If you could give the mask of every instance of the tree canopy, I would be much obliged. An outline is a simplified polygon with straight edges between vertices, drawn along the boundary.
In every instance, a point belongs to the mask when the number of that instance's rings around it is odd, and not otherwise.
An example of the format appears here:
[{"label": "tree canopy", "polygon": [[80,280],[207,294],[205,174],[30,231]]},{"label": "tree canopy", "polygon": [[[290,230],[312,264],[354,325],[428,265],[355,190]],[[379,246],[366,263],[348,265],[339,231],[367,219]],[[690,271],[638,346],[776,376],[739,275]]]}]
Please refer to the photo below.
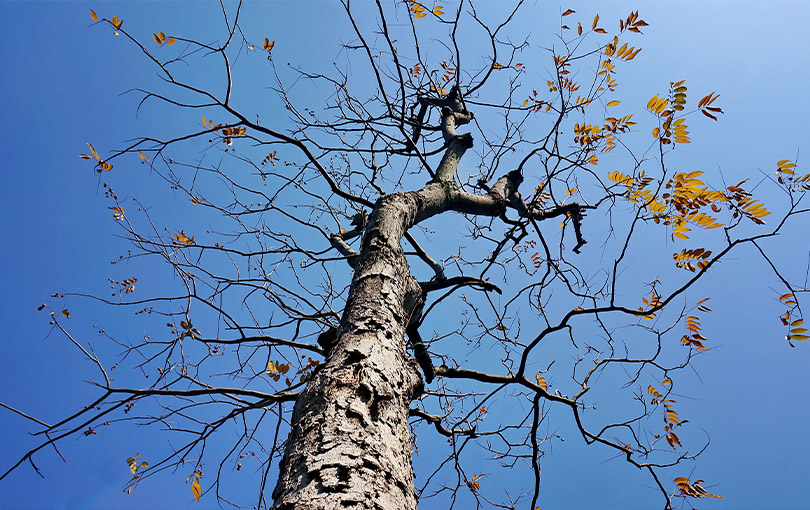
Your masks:
[{"label": "tree canopy", "polygon": [[[325,28],[297,34],[255,23],[253,6],[233,4],[211,12],[219,25],[177,28],[132,13],[91,11],[93,37],[116,43],[115,65],[137,69],[121,107],[107,108],[79,134],[89,143],[81,156],[101,195],[92,208],[105,211],[120,235],[104,293],[96,282],[53,290],[40,307],[58,338],[91,364],[81,365],[96,386],[68,406],[29,414],[26,400],[10,390],[2,398],[7,411],[37,435],[8,467],[38,464],[66,444],[88,442],[130,433],[130,453],[117,460],[130,475],[124,491],[137,493],[168,472],[177,472],[188,500],[268,507],[285,449],[293,401],[351,361],[358,348],[342,344],[352,323],[343,311],[356,307],[360,315],[387,306],[385,299],[362,303],[364,282],[399,304],[389,311],[402,326],[393,345],[405,346],[405,329],[424,382],[403,378],[401,395],[355,389],[369,408],[346,414],[345,427],[372,419],[392,401],[403,398],[415,444],[416,493],[423,505],[533,508],[554,500],[552,480],[570,478],[568,487],[585,485],[576,466],[554,465],[573,442],[590,445],[581,453],[620,468],[631,479],[614,490],[668,502],[730,496],[716,471],[706,475],[699,456],[718,436],[697,410],[727,398],[698,387],[700,378],[728,385],[754,385],[769,356],[807,340],[800,307],[807,283],[805,195],[810,177],[792,147],[721,142],[731,111],[722,86],[700,76],[686,77],[670,62],[677,40],[650,51],[657,26],[642,12],[540,11],[555,25],[545,31],[525,21],[535,13],[531,5],[347,3],[289,25]],[[766,327],[742,373],[731,378],[708,360],[734,351],[729,322],[750,324],[753,316]],[[134,110],[146,131],[97,141],[100,122],[126,126]],[[162,435],[162,442],[139,438],[145,430]],[[61,399],[58,387],[48,391],[48,400]],[[602,501],[604,493],[593,489],[590,501]],[[751,120],[742,133],[763,128]],[[758,405],[739,398],[734,406]]]}]

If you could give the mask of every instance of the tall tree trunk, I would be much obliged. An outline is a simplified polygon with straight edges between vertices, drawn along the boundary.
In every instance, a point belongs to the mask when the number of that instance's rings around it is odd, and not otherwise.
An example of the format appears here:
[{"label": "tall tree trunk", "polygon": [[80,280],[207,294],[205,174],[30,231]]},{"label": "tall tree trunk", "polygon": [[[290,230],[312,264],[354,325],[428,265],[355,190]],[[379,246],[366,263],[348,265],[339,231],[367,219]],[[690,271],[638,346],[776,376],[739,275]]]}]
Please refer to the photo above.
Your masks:
[{"label": "tall tree trunk", "polygon": [[281,475],[274,493],[277,509],[416,509],[411,460],[412,446],[408,424],[408,411],[411,400],[421,392],[422,381],[418,369],[406,352],[405,329],[410,313],[406,304],[420,297],[421,291],[411,275],[399,241],[415,215],[415,204],[404,194],[383,197],[370,216],[354,278],[336,342],[325,363],[296,402],[286,451],[281,464]]},{"label": "tall tree trunk", "polygon": [[352,283],[336,341],[322,367],[314,376],[295,404],[285,453],[280,464],[280,477],[273,494],[276,510],[331,510],[335,509],[414,510],[416,506],[412,464],[412,445],[408,423],[410,402],[421,394],[423,381],[416,364],[406,351],[405,329],[413,311],[423,299],[422,290],[411,274],[401,246],[401,239],[410,227],[424,219],[452,208],[461,194],[453,181],[459,160],[472,141],[469,135],[457,137],[453,131],[435,179],[419,190],[388,195],[378,200],[366,226]]}]

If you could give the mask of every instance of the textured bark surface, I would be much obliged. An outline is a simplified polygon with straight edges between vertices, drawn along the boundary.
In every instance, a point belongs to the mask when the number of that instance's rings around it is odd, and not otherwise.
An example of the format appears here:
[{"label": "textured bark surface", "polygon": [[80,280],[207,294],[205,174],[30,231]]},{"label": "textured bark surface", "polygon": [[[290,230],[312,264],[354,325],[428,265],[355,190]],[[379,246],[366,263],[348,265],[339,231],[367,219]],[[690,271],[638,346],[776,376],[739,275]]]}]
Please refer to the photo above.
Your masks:
[{"label": "textured bark surface", "polygon": [[[469,135],[457,136],[449,129],[448,146],[435,179],[419,190],[388,195],[379,199],[366,226],[359,256],[353,264],[355,272],[336,341],[326,360],[296,402],[284,456],[280,465],[280,477],[273,494],[276,510],[322,510],[343,509],[406,510],[416,509],[412,464],[412,444],[408,424],[409,404],[423,390],[423,380],[416,364],[406,352],[405,330],[411,315],[423,299],[422,290],[411,275],[400,241],[410,227],[422,220],[450,209],[480,208],[492,214],[501,208],[501,200],[476,198],[483,203],[470,205],[453,181],[458,162],[472,142]],[[453,120],[453,113],[445,113],[446,120]]]},{"label": "textured bark surface", "polygon": [[323,367],[316,375],[296,403],[292,419],[293,424],[281,468],[282,475],[274,492],[276,509],[416,509],[411,461],[412,447],[408,424],[408,411],[411,400],[421,392],[422,380],[415,363],[406,352],[405,328],[415,301],[421,298],[421,290],[411,275],[399,242],[405,230],[412,225],[419,208],[416,192],[382,197],[369,219],[360,256],[336,343]]}]

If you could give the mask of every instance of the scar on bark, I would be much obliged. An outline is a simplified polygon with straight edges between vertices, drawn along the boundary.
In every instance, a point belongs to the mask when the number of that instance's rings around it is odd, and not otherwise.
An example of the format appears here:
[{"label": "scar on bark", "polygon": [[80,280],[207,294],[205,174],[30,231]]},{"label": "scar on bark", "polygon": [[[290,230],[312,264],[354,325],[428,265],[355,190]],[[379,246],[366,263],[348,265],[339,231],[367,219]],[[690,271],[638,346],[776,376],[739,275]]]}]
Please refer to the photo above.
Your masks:
[{"label": "scar on bark", "polygon": [[329,327],[328,329],[319,334],[317,338],[317,342],[324,350],[327,356],[331,350],[334,346],[336,342],[337,338],[337,328],[333,327]]}]

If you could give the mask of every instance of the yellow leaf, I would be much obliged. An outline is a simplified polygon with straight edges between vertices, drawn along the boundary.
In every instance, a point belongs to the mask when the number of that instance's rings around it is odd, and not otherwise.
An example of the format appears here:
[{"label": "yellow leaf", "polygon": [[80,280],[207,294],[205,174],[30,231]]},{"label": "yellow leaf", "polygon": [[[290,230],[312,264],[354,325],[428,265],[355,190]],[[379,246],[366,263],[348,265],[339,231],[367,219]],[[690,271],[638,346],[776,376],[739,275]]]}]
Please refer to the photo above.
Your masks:
[{"label": "yellow leaf", "polygon": [[620,101],[616,100],[611,100],[613,101],[608,102],[606,106],[609,107],[616,106],[620,104]]},{"label": "yellow leaf", "polygon": [[172,45],[176,42],[176,38],[174,37],[172,37],[167,40],[166,39],[166,44],[171,46]]},{"label": "yellow leaf", "polygon": [[121,206],[118,206],[114,207],[109,207],[109,209],[113,211],[114,215],[114,219],[115,219],[119,221],[123,219],[125,215],[124,208]]},{"label": "yellow leaf", "polygon": [[597,14],[594,19],[592,25],[592,29],[596,29],[597,24],[599,19],[599,15]]},{"label": "yellow leaf", "polygon": [[639,48],[634,51],[634,52],[626,54],[624,58],[625,61],[629,61],[635,58],[636,55],[640,52],[642,48]]},{"label": "yellow leaf", "polygon": [[191,485],[192,492],[195,499],[198,503],[202,494],[202,489],[199,482],[199,479],[195,477]]},{"label": "yellow leaf", "polygon": [[189,238],[184,234],[184,230],[179,233],[173,234],[175,244],[181,244],[187,246],[191,246],[194,242],[194,237]]},{"label": "yellow leaf", "polygon": [[540,386],[545,391],[548,387],[547,380],[546,382],[545,378],[540,376],[539,372],[536,376],[536,380],[539,387]]},{"label": "yellow leaf", "polygon": [[92,145],[88,142],[87,144],[90,149],[93,156],[98,160],[100,159],[100,157],[95,150]]},{"label": "yellow leaf", "polygon": [[98,22],[98,18],[97,15],[94,10],[90,9],[90,14],[93,21]]},{"label": "yellow leaf", "polygon": [[436,5],[438,6],[434,7],[433,12],[436,16],[441,16],[443,13],[443,8],[444,7]]},{"label": "yellow leaf", "polygon": [[153,38],[155,42],[159,45],[163,44],[162,43],[158,34],[153,33]]},{"label": "yellow leaf", "polygon": [[164,33],[162,32],[160,32],[157,34],[160,41],[162,42],[166,40],[166,37]]},{"label": "yellow leaf", "polygon": [[576,12],[577,11],[573,11],[575,10],[569,8],[561,15],[563,16],[567,16]]}]

